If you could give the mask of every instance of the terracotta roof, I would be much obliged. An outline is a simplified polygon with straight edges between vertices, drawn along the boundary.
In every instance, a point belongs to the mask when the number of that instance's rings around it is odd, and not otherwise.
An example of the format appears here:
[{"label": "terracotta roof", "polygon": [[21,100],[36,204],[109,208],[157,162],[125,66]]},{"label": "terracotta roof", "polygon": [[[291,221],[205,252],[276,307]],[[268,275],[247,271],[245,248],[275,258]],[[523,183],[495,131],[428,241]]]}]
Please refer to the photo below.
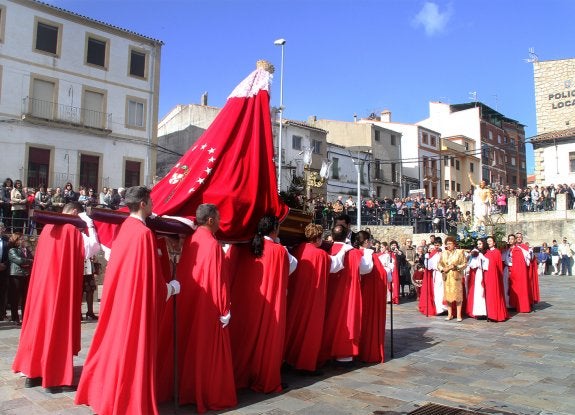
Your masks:
[{"label": "terracotta roof", "polygon": [[125,29],[118,26],[112,25],[74,12],[37,0],[31,0],[38,5],[49,8],[56,11],[67,14],[87,20],[107,27],[128,34],[140,37],[161,45],[165,44],[160,40],[156,39],[140,34],[136,32]]},{"label": "terracotta roof", "polygon": [[570,129],[552,131],[534,136],[530,138],[530,142],[541,142],[559,139],[575,137],[575,128],[568,128]]}]

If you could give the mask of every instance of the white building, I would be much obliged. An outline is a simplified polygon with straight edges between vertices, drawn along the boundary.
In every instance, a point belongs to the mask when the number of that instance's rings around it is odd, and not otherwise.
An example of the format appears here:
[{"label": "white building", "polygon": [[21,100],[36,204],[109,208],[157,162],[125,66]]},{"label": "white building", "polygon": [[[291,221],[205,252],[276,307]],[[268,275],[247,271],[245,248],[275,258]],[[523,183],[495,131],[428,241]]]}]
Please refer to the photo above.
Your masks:
[{"label": "white building", "polygon": [[564,59],[562,60],[540,61],[536,60],[533,64],[534,72],[535,95],[537,126],[537,135],[531,139],[534,149],[535,173],[535,183],[540,185],[561,184],[568,184],[575,183],[575,59]]},{"label": "white building", "polygon": [[414,189],[425,189],[425,193],[426,197],[442,197],[441,188],[441,171],[440,162],[441,152],[440,133],[422,125],[402,123],[392,121],[390,111],[383,111],[380,116],[375,119],[376,124],[401,133],[401,167],[406,185],[405,184],[404,193]]},{"label": "white building", "polygon": [[43,182],[49,186],[60,186],[69,181],[76,187],[82,185],[98,188],[106,185],[113,187],[150,184],[155,173],[156,155],[159,81],[162,42],[55,7],[33,0],[0,0],[0,140],[3,156],[0,172],[1,176],[22,180],[24,185],[36,186]]}]

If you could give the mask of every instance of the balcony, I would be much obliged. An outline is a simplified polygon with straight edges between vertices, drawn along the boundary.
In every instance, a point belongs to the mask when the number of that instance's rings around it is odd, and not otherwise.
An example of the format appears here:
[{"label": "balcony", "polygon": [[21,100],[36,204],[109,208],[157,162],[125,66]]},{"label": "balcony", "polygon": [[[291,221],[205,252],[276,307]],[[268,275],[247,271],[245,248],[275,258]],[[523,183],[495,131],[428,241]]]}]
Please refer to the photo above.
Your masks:
[{"label": "balcony", "polygon": [[40,100],[29,97],[24,97],[22,104],[22,119],[34,124],[45,125],[56,125],[62,127],[75,129],[88,130],[93,133],[107,135],[111,133],[112,114],[92,110],[84,108],[70,106],[47,101]]},{"label": "balcony", "polygon": [[426,182],[435,182],[439,181],[439,170],[428,167],[424,167],[423,170],[423,181]]}]

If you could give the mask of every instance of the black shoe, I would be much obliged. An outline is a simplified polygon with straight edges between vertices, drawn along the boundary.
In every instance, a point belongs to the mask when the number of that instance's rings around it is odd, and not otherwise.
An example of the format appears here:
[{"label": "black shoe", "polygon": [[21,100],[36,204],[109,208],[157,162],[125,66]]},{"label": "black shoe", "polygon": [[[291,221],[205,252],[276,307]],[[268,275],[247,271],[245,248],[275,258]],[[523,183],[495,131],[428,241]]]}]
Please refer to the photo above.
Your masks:
[{"label": "black shoe", "polygon": [[295,372],[300,376],[307,376],[312,377],[323,376],[324,374],[324,372],[320,370],[317,369],[312,371],[308,370],[302,370],[300,369]]},{"label": "black shoe", "polygon": [[98,321],[98,317],[95,314],[91,313],[87,313],[86,316],[86,321]]},{"label": "black shoe", "polygon": [[42,382],[42,377],[30,378],[27,377],[24,385],[27,388],[31,388],[39,386],[41,386]]},{"label": "black shoe", "polygon": [[58,386],[46,388],[46,391],[53,394],[58,393],[70,392],[74,392],[78,389],[74,386],[61,385],[63,386]]}]

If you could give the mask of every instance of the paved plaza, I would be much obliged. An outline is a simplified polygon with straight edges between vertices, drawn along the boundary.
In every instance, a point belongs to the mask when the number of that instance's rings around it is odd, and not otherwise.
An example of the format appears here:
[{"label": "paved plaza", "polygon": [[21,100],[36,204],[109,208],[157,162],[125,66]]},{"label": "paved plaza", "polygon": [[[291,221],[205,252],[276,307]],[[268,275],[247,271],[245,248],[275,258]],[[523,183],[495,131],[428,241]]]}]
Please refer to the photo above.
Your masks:
[{"label": "paved plaza", "polygon": [[[542,301],[533,313],[516,315],[506,323],[494,323],[466,318],[460,323],[439,317],[427,318],[418,313],[413,299],[394,307],[394,358],[390,357],[390,333],[388,329],[386,363],[378,365],[358,365],[355,369],[344,371],[328,368],[321,377],[304,377],[288,372],[283,376],[288,386],[284,393],[267,395],[244,392],[239,393],[239,406],[233,410],[220,412],[234,414],[371,414],[375,413],[405,414],[428,402],[494,414],[575,414],[575,324],[574,311],[575,277],[545,276],[540,280]],[[0,326],[0,414],[12,415],[55,414],[91,414],[90,408],[73,406],[74,392],[51,394],[40,387],[24,389],[24,379],[12,373],[10,369],[17,345],[20,329],[4,321]],[[87,322],[82,324],[83,348],[75,362],[79,375],[96,323]],[[161,415],[175,413],[171,405],[161,405]],[[194,413],[194,407],[179,408],[178,414]]]}]

